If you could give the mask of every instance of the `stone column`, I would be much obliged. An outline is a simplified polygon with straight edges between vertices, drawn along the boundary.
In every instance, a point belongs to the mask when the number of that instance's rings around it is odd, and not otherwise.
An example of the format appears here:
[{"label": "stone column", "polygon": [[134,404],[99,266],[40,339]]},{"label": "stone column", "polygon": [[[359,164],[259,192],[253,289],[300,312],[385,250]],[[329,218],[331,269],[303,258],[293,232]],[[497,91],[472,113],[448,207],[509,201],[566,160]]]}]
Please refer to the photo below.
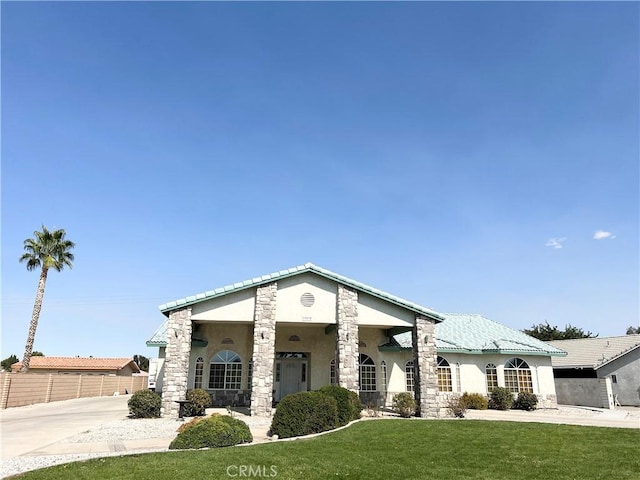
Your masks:
[{"label": "stone column", "polygon": [[339,284],[338,286],[337,305],[337,320],[336,339],[337,343],[336,348],[337,355],[336,366],[337,381],[339,385],[350,390],[357,392],[359,391],[359,348],[358,315],[357,310],[358,300],[357,291],[348,288]]},{"label": "stone column", "polygon": [[423,418],[436,418],[438,413],[437,392],[437,356],[435,342],[435,321],[419,316],[415,318],[415,325],[412,332],[412,336],[414,363],[414,376],[415,396],[419,409],[420,416]]},{"label": "stone column", "polygon": [[191,308],[172,311],[169,316],[167,332],[167,338],[166,355],[164,367],[164,378],[163,382],[161,416],[178,418],[179,406],[175,401],[184,400],[186,396],[191,346],[192,323],[191,318]]},{"label": "stone column", "polygon": [[275,353],[277,282],[257,287],[254,318],[253,364],[251,401],[251,416],[270,416],[272,411],[273,391],[273,373]]}]

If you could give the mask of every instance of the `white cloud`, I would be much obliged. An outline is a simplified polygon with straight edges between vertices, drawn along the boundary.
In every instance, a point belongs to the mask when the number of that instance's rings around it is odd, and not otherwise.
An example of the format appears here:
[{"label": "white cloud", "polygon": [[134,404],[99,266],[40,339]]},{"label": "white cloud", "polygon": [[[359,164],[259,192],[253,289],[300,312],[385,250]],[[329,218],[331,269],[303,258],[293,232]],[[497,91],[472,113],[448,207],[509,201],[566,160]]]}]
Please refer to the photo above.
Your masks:
[{"label": "white cloud", "polygon": [[563,242],[566,241],[566,237],[562,237],[558,238],[553,238],[549,239],[545,245],[545,246],[550,247],[555,249],[559,249],[563,248]]},{"label": "white cloud", "polygon": [[601,230],[597,230],[593,235],[593,239],[597,240],[608,239],[606,238],[613,239],[617,237],[610,232],[609,232]]}]

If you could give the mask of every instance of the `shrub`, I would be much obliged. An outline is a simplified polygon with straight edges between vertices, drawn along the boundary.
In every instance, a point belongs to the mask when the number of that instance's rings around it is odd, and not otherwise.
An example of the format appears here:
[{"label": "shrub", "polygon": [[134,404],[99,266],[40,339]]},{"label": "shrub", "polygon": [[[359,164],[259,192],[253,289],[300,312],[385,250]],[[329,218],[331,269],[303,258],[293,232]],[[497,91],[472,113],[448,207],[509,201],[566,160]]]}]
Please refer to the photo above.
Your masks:
[{"label": "shrub", "polygon": [[507,410],[511,408],[513,401],[513,396],[512,392],[508,389],[504,387],[497,387],[492,390],[490,394],[490,398],[488,403],[488,407],[492,409],[503,410]]},{"label": "shrub", "polygon": [[139,390],[132,395],[128,402],[128,405],[132,418],[156,418],[160,417],[161,401],[160,395],[150,390]]},{"label": "shrub", "polygon": [[233,429],[235,434],[238,441],[237,443],[251,443],[253,440],[252,434],[249,427],[246,423],[239,419],[226,415],[222,416],[217,416],[217,419],[227,424]]},{"label": "shrub", "polygon": [[447,409],[452,416],[459,418],[464,418],[466,413],[467,407],[463,397],[453,396],[448,399],[447,405]]},{"label": "shrub", "polygon": [[415,400],[413,396],[410,392],[402,392],[395,395],[392,400],[392,409],[397,413],[403,417],[408,418],[415,415],[417,405]]},{"label": "shrub", "polygon": [[320,393],[327,395],[335,399],[337,403],[338,413],[338,426],[345,425],[354,420],[359,419],[363,407],[358,394],[352,391],[337,385],[328,385],[319,389]]},{"label": "shrub", "polygon": [[338,426],[338,407],[335,398],[316,391],[303,391],[285,396],[279,403],[270,428],[271,435],[277,435],[281,438],[285,438],[310,434],[330,430]]},{"label": "shrub", "polygon": [[189,417],[196,416],[204,416],[206,408],[210,406],[212,402],[210,394],[205,389],[194,389],[187,392],[186,400],[190,402],[184,405],[184,415]]},{"label": "shrub", "polygon": [[230,417],[215,415],[187,425],[183,431],[171,442],[168,449],[190,449],[224,447],[252,441],[250,430],[247,435],[248,427],[244,422]]},{"label": "shrub", "polygon": [[461,398],[465,405],[466,409],[485,410],[488,408],[488,402],[487,398],[483,395],[478,393],[470,393],[464,392]]},{"label": "shrub", "polygon": [[536,409],[538,401],[538,399],[536,395],[532,393],[520,392],[517,397],[513,404],[513,408],[522,410],[531,411]]}]

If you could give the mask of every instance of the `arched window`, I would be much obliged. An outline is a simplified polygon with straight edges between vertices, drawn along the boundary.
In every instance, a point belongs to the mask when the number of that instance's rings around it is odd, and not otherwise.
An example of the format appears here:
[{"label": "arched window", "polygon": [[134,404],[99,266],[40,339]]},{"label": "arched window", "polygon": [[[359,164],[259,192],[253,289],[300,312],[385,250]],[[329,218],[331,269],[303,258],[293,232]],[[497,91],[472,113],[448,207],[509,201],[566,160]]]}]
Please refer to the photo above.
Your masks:
[{"label": "arched window", "polygon": [[374,361],[368,355],[364,354],[359,354],[359,375],[360,391],[376,391],[376,366]]},{"label": "arched window", "polygon": [[336,363],[335,358],[331,360],[330,365],[330,383],[333,385],[337,384],[336,365]]},{"label": "arched window", "polygon": [[532,377],[530,368],[526,362],[519,358],[512,358],[505,363],[504,376],[505,374],[505,387],[514,393],[522,392],[533,393]]},{"label": "arched window", "polygon": [[494,389],[498,387],[497,374],[497,368],[495,364],[491,363],[486,365],[485,370],[487,390],[488,394]]},{"label": "arched window", "polygon": [[228,350],[219,351],[211,360],[209,379],[209,389],[241,389],[242,364],[240,356],[235,352]]},{"label": "arched window", "polygon": [[414,365],[413,361],[408,361],[405,365],[405,373],[406,387],[406,391],[411,392],[415,391],[414,390]]},{"label": "arched window", "polygon": [[198,357],[196,360],[195,365],[195,370],[194,389],[198,389],[202,388],[204,361],[202,357]]},{"label": "arched window", "polygon": [[387,371],[386,362],[382,361],[380,367],[381,365],[381,391],[386,393],[387,389]]},{"label": "arched window", "polygon": [[442,357],[438,356],[437,359],[437,366],[438,388],[439,391],[447,392],[451,392],[452,390],[451,368],[447,360]]}]

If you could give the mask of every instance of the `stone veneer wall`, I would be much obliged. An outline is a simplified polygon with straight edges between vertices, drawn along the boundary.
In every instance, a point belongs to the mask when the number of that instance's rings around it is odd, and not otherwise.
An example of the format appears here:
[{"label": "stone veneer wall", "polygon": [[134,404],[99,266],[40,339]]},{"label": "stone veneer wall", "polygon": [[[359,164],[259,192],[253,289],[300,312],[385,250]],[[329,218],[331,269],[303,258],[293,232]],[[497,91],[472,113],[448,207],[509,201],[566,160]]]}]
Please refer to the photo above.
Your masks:
[{"label": "stone veneer wall", "polygon": [[165,417],[178,417],[179,405],[176,401],[185,399],[186,395],[191,345],[192,324],[191,319],[191,307],[170,312],[168,323],[166,355],[164,366],[164,379],[163,383],[161,415]]},{"label": "stone veneer wall", "polygon": [[359,356],[358,313],[357,311],[358,299],[357,291],[348,288],[342,285],[338,284],[337,307],[337,327],[336,331],[337,351],[337,381],[339,385],[350,390],[357,392],[359,391]]},{"label": "stone veneer wall", "polygon": [[437,384],[437,357],[435,341],[435,322],[423,317],[417,316],[415,320],[415,325],[412,331],[412,337],[414,360],[414,374],[415,396],[418,406],[421,418],[433,418],[437,417],[439,408],[437,395],[438,391]]},{"label": "stone veneer wall", "polygon": [[251,402],[251,416],[270,416],[272,411],[273,391],[273,369],[275,353],[276,316],[277,282],[257,287],[254,321],[253,364]]}]

